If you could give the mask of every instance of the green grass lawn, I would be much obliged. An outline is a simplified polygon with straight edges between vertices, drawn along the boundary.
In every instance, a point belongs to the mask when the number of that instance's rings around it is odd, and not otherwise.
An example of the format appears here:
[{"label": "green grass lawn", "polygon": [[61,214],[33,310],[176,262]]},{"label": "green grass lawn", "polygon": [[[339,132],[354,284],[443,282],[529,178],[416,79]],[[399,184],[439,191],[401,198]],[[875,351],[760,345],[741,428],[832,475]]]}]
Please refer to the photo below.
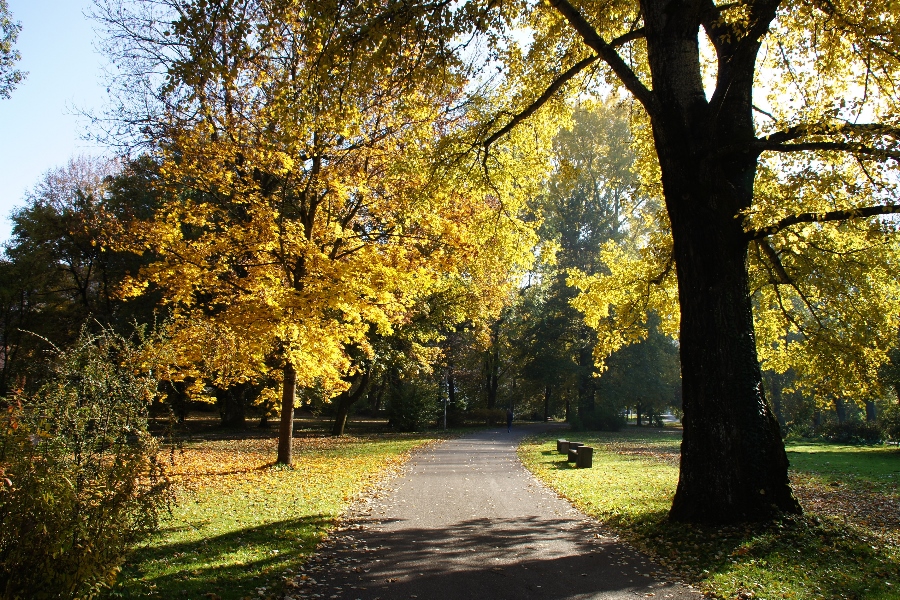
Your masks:
[{"label": "green grass lawn", "polygon": [[794,488],[806,515],[764,525],[716,528],[668,523],[666,516],[677,483],[679,435],[673,433],[629,430],[617,433],[596,432],[576,435],[572,438],[595,447],[593,469],[575,470],[555,450],[555,434],[530,438],[520,446],[519,455],[529,469],[585,512],[605,523],[610,529],[655,557],[660,564],[714,596],[722,598],[864,599],[883,600],[900,598],[900,499],[897,483],[900,455],[896,449],[795,443],[788,446]]},{"label": "green grass lawn", "polygon": [[875,446],[853,446],[813,442],[787,442],[786,447],[792,469],[819,477],[828,484],[849,485],[853,487],[876,488],[886,493],[897,492],[900,481],[900,449],[895,447]]},{"label": "green grass lawn", "polygon": [[409,451],[435,438],[424,434],[334,438],[318,435],[295,439],[293,468],[279,468],[271,465],[275,455],[275,439],[216,440],[190,443],[176,453],[172,473],[178,500],[159,533],[131,555],[111,596],[124,598],[149,597],[192,600],[231,600],[274,596],[282,587],[284,579],[304,561],[354,497],[375,482],[388,469],[401,463]]}]

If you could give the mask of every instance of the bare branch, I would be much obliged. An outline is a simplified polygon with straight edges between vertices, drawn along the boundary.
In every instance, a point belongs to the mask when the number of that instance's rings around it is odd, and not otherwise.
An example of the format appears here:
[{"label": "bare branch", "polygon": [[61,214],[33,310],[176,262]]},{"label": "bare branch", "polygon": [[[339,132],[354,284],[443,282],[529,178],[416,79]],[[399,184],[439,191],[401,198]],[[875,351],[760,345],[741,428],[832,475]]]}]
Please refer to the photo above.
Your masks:
[{"label": "bare branch", "polygon": [[900,204],[891,204],[819,213],[810,212],[793,215],[784,218],[770,226],[747,231],[745,235],[748,240],[759,240],[775,234],[790,226],[801,223],[839,221],[889,214],[900,214]]}]

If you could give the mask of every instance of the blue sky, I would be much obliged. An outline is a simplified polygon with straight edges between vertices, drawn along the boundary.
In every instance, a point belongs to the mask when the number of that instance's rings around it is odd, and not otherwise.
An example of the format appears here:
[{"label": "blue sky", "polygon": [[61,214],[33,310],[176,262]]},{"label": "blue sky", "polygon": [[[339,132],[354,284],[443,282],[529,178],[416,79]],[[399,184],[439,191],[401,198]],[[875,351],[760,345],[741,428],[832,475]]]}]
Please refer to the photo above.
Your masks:
[{"label": "blue sky", "polygon": [[8,0],[9,9],[23,27],[17,45],[22,57],[18,67],[29,72],[27,78],[14,90],[10,99],[0,101],[0,226],[0,244],[9,239],[11,226],[8,216],[13,207],[22,205],[25,192],[33,187],[47,170],[65,164],[71,156],[80,154],[101,155],[105,150],[82,139],[88,123],[77,114],[79,110],[98,111],[105,101],[105,88],[102,83],[102,66],[105,61],[94,49],[93,23],[83,15],[91,6],[91,0]]}]

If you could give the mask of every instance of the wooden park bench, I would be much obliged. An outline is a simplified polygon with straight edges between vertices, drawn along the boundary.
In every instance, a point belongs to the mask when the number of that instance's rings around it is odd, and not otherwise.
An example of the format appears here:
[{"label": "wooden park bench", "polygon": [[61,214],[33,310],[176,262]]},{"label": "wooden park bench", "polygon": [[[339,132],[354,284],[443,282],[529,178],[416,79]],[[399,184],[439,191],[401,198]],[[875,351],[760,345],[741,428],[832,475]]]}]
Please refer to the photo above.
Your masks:
[{"label": "wooden park bench", "polygon": [[592,461],[593,447],[589,447],[579,442],[573,442],[563,439],[557,439],[557,452],[567,456],[567,462],[574,463],[576,468],[592,468]]}]

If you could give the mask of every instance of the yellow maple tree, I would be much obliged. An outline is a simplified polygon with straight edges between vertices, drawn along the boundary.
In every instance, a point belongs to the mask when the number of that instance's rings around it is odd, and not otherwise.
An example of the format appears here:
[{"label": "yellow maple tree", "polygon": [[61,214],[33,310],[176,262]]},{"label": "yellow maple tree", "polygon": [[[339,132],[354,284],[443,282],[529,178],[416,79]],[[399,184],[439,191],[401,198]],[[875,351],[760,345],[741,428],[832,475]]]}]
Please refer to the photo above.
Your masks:
[{"label": "yellow maple tree", "polygon": [[[544,145],[534,135],[524,151],[513,138],[498,155],[518,169],[495,169],[488,178],[468,157],[477,102],[464,102],[468,67],[444,45],[444,21],[430,19],[440,8],[418,7],[412,16],[403,2],[388,6],[335,2],[146,0],[132,3],[102,3],[100,16],[109,29],[109,50],[127,60],[129,77],[119,96],[126,108],[117,122],[148,146],[159,165],[160,206],[153,219],[135,223],[126,242],[129,247],[150,253],[155,259],[127,283],[125,292],[136,296],[151,288],[160,290],[180,323],[213,323],[217,343],[202,334],[206,328],[182,326],[173,339],[184,350],[174,363],[197,363],[208,348],[238,344],[239,351],[218,356],[220,378],[251,378],[259,365],[274,361],[284,366],[278,462],[291,463],[291,435],[296,386],[316,386],[336,394],[348,386],[346,376],[356,369],[346,349],[371,354],[368,332],[386,335],[402,323],[419,298],[460,280],[490,296],[516,282],[518,273],[530,263],[531,228],[520,219],[522,199],[535,188]],[[160,73],[158,79],[142,80],[146,72]],[[485,310],[496,310],[496,302],[485,302]]]}]

